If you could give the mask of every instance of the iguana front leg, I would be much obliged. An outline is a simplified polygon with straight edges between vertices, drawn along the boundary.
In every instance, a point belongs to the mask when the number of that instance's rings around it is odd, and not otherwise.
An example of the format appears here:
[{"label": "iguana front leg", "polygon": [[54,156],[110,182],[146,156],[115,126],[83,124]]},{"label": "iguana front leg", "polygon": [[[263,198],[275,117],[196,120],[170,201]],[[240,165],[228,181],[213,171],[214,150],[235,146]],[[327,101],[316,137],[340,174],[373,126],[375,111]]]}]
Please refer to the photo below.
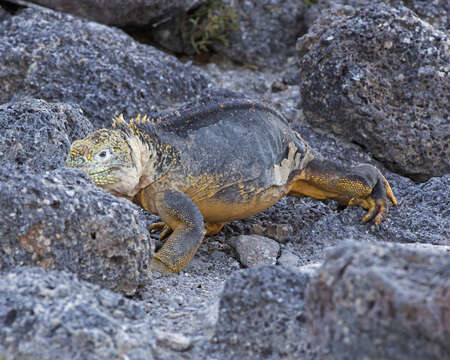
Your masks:
[{"label": "iguana front leg", "polygon": [[190,262],[201,243],[205,233],[202,214],[193,201],[183,193],[176,191],[167,191],[156,196],[154,202],[159,215],[167,226],[173,231],[159,251],[154,256],[151,267],[152,270],[162,272],[179,272]]},{"label": "iguana front leg", "polygon": [[329,161],[317,159],[312,159],[300,173],[294,176],[290,184],[290,190],[287,195],[298,196],[296,197],[306,196],[318,199],[333,199],[350,206],[357,205],[369,210],[362,220],[363,224],[373,219],[376,225],[380,224],[385,219],[388,209],[388,199],[395,205],[397,205],[397,201],[388,182],[377,168],[369,164],[361,164],[352,168],[348,169],[341,168]]}]

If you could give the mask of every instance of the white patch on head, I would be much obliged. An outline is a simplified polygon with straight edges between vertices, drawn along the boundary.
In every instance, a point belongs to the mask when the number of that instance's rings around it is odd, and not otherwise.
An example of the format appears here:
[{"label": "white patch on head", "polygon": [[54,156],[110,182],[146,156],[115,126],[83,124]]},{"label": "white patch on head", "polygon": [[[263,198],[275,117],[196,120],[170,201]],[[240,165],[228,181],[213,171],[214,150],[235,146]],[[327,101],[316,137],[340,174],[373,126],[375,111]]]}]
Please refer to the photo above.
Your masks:
[{"label": "white patch on head", "polygon": [[119,171],[114,174],[117,178],[123,179],[119,181],[112,184],[107,184],[102,187],[115,195],[120,196],[129,197],[131,198],[139,191],[138,186],[139,182],[139,178],[137,170],[135,167],[130,168],[123,168]]},{"label": "white patch on head", "polygon": [[126,168],[122,168],[116,176],[122,180],[113,184],[107,184],[104,188],[116,195],[132,198],[136,195],[138,191],[148,185],[145,181],[141,181],[143,177],[147,174],[147,170],[150,154],[149,146],[141,141],[136,135],[127,139],[127,141],[131,149],[131,155],[134,163],[134,167]]}]

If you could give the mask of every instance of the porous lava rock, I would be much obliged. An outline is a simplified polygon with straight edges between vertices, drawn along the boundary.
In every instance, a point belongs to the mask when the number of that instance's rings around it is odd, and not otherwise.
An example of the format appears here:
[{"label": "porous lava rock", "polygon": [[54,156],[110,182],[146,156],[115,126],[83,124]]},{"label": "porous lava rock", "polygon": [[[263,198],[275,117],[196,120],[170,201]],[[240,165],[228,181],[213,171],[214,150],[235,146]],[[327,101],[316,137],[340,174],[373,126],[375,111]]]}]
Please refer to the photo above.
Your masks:
[{"label": "porous lava rock", "polygon": [[226,282],[219,302],[219,315],[214,336],[207,352],[209,360],[233,359],[312,359],[313,352],[311,348],[305,326],[304,295],[310,276],[279,267],[265,265],[234,273]]},{"label": "porous lava rock", "polygon": [[139,113],[147,113],[159,107],[163,108],[175,103],[182,102],[194,96],[208,86],[208,81],[199,69],[189,64],[183,64],[175,58],[147,45],[139,44],[121,30],[50,10],[41,10],[30,8],[19,11],[0,23],[0,104],[25,95],[52,101],[77,103],[97,128],[109,125],[114,115],[122,113],[128,117],[134,117]]},{"label": "porous lava rock", "polygon": [[449,24],[450,2],[446,0],[366,0],[316,0],[308,9],[305,15],[305,20],[309,28],[319,16],[333,7],[346,6],[350,6],[356,8],[370,5],[376,2],[381,2],[390,6],[406,6],[415,12],[421,19],[438,28],[444,31],[449,29]]},{"label": "porous lava rock", "polygon": [[102,289],[95,285],[80,281],[75,275],[54,270],[48,272],[40,268],[22,267],[0,275],[0,358],[21,360],[30,359],[56,360],[73,359],[98,360],[103,359],[121,359],[148,360],[155,359],[154,354],[156,335],[146,319],[146,314],[142,305],[128,299],[114,292]]},{"label": "porous lava rock", "polygon": [[114,197],[93,184],[83,172],[64,168],[47,172],[35,173],[23,167],[12,168],[4,165],[0,170],[0,259],[0,271],[9,271],[17,266],[28,265],[37,265],[47,269],[58,269],[73,272],[83,279],[100,285],[106,288],[128,294],[134,294],[139,286],[148,281],[150,263],[154,247],[147,228],[148,223],[137,206],[127,200]]},{"label": "porous lava rock", "polygon": [[153,25],[158,23],[167,21],[181,12],[184,13],[204,0],[129,0],[125,1],[119,0],[80,0],[75,2],[70,0],[34,0],[32,1],[16,1],[21,5],[35,3],[48,8],[82,17],[101,23],[118,26],[127,26],[131,25],[136,26]]},{"label": "porous lava rock", "polygon": [[418,246],[391,244],[364,244],[357,242],[349,242],[331,251],[324,264],[310,282],[306,296],[306,308],[309,328],[319,351],[319,358],[336,360],[353,358],[357,354],[364,354],[364,359],[448,359],[450,355],[450,298],[450,247],[424,245]]},{"label": "porous lava rock", "polygon": [[36,171],[41,170],[52,170],[63,166],[72,142],[88,135],[93,129],[91,122],[84,116],[80,107],[74,104],[58,103],[51,103],[38,99],[23,99],[16,102],[12,102],[0,105],[0,166],[7,164],[24,165],[29,167]]},{"label": "porous lava rock", "polygon": [[343,7],[320,18],[304,37],[297,42],[301,77],[300,88],[305,117],[311,124],[343,136],[348,140],[359,144],[390,169],[401,174],[421,181],[450,172],[450,147],[449,118],[450,108],[448,97],[450,91],[449,70],[450,56],[448,35],[435,29],[417,17],[414,12],[403,6],[389,7],[380,3],[358,8]]},{"label": "porous lava rock", "polygon": [[296,39],[306,31],[303,22],[303,17],[307,7],[303,1],[291,0],[284,1],[276,0],[249,1],[241,0],[225,0],[225,3],[231,5],[237,15],[237,28],[230,31],[225,44],[219,41],[214,42],[213,48],[220,53],[239,63],[244,64],[256,65],[261,67],[278,68],[287,61],[288,56],[295,56],[295,47]]}]

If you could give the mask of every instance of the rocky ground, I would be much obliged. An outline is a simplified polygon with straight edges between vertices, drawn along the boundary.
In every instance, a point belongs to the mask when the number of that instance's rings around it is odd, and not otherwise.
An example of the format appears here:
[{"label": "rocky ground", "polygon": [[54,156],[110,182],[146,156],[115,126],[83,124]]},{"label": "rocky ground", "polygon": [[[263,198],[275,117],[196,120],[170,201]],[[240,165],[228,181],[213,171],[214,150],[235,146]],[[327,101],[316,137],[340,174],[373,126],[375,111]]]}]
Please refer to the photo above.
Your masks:
[{"label": "rocky ground", "polygon": [[[450,104],[449,2],[445,0],[421,1],[384,0],[254,1],[225,1],[219,6],[211,0],[131,1],[125,8],[122,1],[83,0],[75,9],[69,1],[0,1],[0,272],[0,359],[332,359],[444,359],[450,357]],[[292,125],[314,149],[328,159],[348,167],[364,161],[376,165],[387,177],[399,202],[380,226],[360,224],[364,210],[310,199],[286,198],[257,216],[227,224],[219,234],[207,238],[192,261],[179,275],[149,274],[148,268],[152,253],[160,244],[157,234],[149,234],[147,227],[158,219],[124,199],[118,199],[92,184],[84,174],[63,167],[71,142],[100,127],[109,126],[113,115],[161,112],[210,93],[227,90],[269,102],[286,116]],[[199,39],[187,33],[190,23],[203,24],[197,12],[199,5],[213,28],[226,33],[228,41],[216,36]],[[204,41],[211,53],[195,54],[191,41]],[[230,20],[231,26],[216,20],[222,17]]]}]

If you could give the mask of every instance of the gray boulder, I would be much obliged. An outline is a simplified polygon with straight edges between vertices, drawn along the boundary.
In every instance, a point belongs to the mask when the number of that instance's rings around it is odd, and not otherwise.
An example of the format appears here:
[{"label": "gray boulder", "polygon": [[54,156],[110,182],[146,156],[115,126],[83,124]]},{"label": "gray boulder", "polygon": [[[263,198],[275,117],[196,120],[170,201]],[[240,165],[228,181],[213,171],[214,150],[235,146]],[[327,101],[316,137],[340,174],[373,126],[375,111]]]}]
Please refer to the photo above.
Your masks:
[{"label": "gray boulder", "polygon": [[11,98],[26,95],[51,101],[77,103],[96,127],[110,125],[113,116],[123,112],[126,117],[133,117],[140,113],[149,113],[157,107],[166,107],[192,97],[207,86],[207,80],[198,68],[185,64],[149,46],[139,44],[120,30],[49,10],[26,9],[20,11],[15,15],[0,23],[0,103],[8,102]]},{"label": "gray boulder", "polygon": [[52,170],[63,166],[72,142],[86,136],[93,130],[93,126],[85,116],[79,106],[65,103],[49,103],[43,100],[29,99],[0,105],[0,166],[7,164],[26,165],[35,170]]},{"label": "gray boulder", "polygon": [[329,130],[359,144],[392,170],[421,181],[450,172],[449,121],[450,106],[447,95],[450,91],[449,71],[450,55],[448,45],[448,36],[423,22],[410,10],[404,7],[393,8],[377,3],[363,8],[343,8],[318,20],[306,35],[299,39],[298,44],[301,77],[300,88],[305,116],[312,125]]},{"label": "gray boulder", "polygon": [[306,296],[306,308],[308,316],[308,326],[319,350],[319,358],[336,360],[354,358],[361,354],[367,360],[376,359],[404,360],[415,359],[446,359],[450,357],[449,297],[450,289],[450,247],[424,246],[411,248],[407,245],[382,244],[372,245],[349,242],[330,253],[322,267],[311,281]]},{"label": "gray boulder", "polygon": [[0,275],[0,358],[22,360],[28,359],[57,360],[69,359],[74,360],[126,359],[141,360],[150,360],[155,358],[153,354],[156,342],[156,336],[150,326],[144,310],[140,305],[118,294],[78,280],[75,275],[57,271],[46,271],[41,268],[16,268],[8,273]]},{"label": "gray boulder", "polygon": [[250,267],[260,265],[275,265],[277,260],[278,254],[280,250],[280,246],[276,241],[266,237],[257,235],[242,235],[231,239],[231,242],[238,254],[240,263],[245,267]]},{"label": "gray boulder", "polygon": [[295,269],[299,267],[299,263],[300,261],[299,257],[288,250],[282,250],[282,251],[278,259],[278,264],[284,267],[291,268]]},{"label": "gray boulder", "polygon": [[226,0],[226,3],[231,5],[236,12],[238,28],[230,32],[227,43],[217,42],[213,44],[213,48],[221,54],[225,55],[238,63],[254,65],[262,67],[278,68],[287,61],[287,57],[295,55],[295,41],[305,30],[303,18],[306,7],[305,2],[294,0],[282,1],[276,0],[250,1],[240,0],[236,1]]},{"label": "gray boulder", "polygon": [[204,0],[127,0],[126,2],[119,0],[110,0],[106,1],[100,0],[83,0],[74,2],[70,0],[39,0],[25,1],[21,0],[17,1],[11,0],[21,5],[27,4],[31,5],[35,3],[45,7],[83,17],[98,22],[110,25],[120,26],[135,25],[150,25],[168,21],[179,14],[186,12]]},{"label": "gray boulder", "polygon": [[[450,2],[447,0],[416,0],[412,1],[408,0],[375,0],[376,1],[385,3],[386,5],[395,6],[406,6],[415,12],[422,20],[426,21],[435,27],[444,30],[449,30],[449,20],[448,15],[450,12]],[[333,7],[346,6],[358,7],[367,6],[374,3],[374,0],[319,0],[310,6],[305,16],[305,19],[309,27],[321,15]]]},{"label": "gray boulder", "polygon": [[219,302],[219,315],[214,336],[207,352],[209,360],[260,359],[312,359],[313,354],[305,327],[304,298],[305,290],[309,280],[308,276],[300,273],[274,266],[263,266],[236,272],[226,282]]},{"label": "gray boulder", "polygon": [[0,271],[8,271],[15,267],[23,265],[37,265],[47,269],[59,269],[75,273],[82,279],[98,284],[103,287],[128,294],[134,294],[139,286],[148,280],[148,271],[153,251],[153,244],[147,228],[148,224],[138,207],[126,200],[115,197],[96,186],[82,172],[69,169],[62,169],[36,174],[24,168],[13,168],[4,166],[0,168]]}]

